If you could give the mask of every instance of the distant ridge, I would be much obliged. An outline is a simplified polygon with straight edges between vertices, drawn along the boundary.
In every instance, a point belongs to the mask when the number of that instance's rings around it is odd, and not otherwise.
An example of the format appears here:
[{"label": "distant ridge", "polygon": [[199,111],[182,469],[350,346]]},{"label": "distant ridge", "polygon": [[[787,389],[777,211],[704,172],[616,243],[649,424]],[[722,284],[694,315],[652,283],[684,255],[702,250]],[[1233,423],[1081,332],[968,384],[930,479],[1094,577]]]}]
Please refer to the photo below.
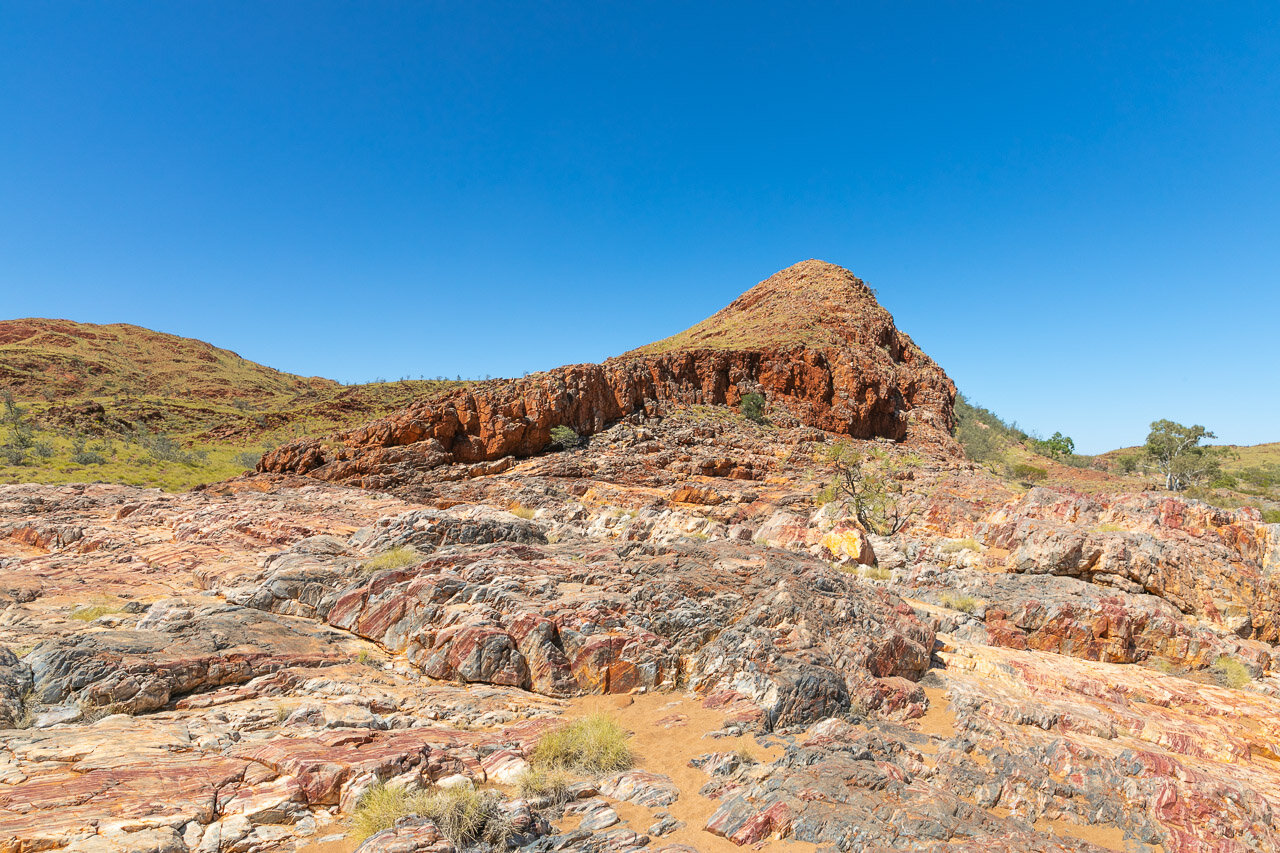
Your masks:
[{"label": "distant ridge", "polygon": [[246,399],[251,401],[314,390],[338,388],[338,383],[328,379],[303,377],[279,371],[245,359],[233,352],[196,339],[181,337],[127,324],[100,325],[60,319],[28,318],[0,321],[0,384],[18,397],[54,399],[162,394],[208,400]]}]

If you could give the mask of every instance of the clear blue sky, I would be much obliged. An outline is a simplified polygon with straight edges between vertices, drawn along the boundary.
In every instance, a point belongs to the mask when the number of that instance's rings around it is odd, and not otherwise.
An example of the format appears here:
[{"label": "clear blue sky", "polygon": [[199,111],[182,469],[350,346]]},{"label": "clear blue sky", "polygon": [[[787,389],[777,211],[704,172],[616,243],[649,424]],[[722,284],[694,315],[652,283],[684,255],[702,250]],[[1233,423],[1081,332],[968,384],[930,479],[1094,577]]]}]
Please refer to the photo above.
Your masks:
[{"label": "clear blue sky", "polygon": [[123,321],[208,340],[280,369],[353,381],[408,375],[509,375],[613,355],[693,324],[775,270],[812,256],[847,266],[878,289],[882,303],[972,399],[1042,434],[1062,429],[1086,452],[1140,442],[1153,418],[1203,423],[1231,443],[1280,440],[1280,29],[1277,3],[756,4],[546,3],[17,3],[0,0],[0,317],[57,316],[92,322]]}]

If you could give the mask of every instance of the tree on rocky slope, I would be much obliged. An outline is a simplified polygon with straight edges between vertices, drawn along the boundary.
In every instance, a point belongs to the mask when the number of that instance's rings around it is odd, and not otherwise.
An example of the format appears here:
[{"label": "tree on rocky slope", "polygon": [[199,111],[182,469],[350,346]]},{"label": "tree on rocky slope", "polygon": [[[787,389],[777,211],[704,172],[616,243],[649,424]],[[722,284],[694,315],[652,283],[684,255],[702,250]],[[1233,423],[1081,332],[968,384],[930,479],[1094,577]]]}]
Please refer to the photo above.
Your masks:
[{"label": "tree on rocky slope", "polygon": [[0,424],[5,427],[6,439],[3,445],[0,445],[0,453],[9,464],[18,465],[25,463],[27,451],[33,448],[35,444],[34,428],[26,419],[26,410],[18,405],[7,388],[0,397]]},{"label": "tree on rocky slope", "polygon": [[1146,461],[1165,478],[1166,489],[1180,490],[1210,478],[1219,471],[1224,453],[1223,449],[1204,446],[1199,443],[1204,439],[1217,437],[1202,425],[1186,426],[1164,418],[1152,423],[1143,451]]},{"label": "tree on rocky slope", "polygon": [[881,452],[873,451],[863,455],[842,441],[832,447],[827,456],[834,466],[834,476],[826,491],[831,499],[848,502],[861,527],[868,532],[887,537],[897,534],[919,513],[919,509],[906,493],[901,477],[905,474],[905,467]]},{"label": "tree on rocky slope", "polygon": [[1044,455],[1054,458],[1070,457],[1074,452],[1074,443],[1072,439],[1058,431],[1053,434],[1049,439],[1034,441],[1034,447],[1036,451]]}]

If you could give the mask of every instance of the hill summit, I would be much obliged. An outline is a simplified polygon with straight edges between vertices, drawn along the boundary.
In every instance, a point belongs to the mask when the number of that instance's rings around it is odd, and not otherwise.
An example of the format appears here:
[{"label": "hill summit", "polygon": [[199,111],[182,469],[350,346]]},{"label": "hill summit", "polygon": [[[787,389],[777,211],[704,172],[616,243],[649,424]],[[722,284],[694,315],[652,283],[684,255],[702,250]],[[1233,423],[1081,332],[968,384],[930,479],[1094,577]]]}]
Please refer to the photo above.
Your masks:
[{"label": "hill summit", "polygon": [[778,425],[807,426],[860,438],[911,439],[950,446],[955,387],[942,370],[896,327],[869,287],[847,270],[813,259],[788,268],[756,285],[727,307],[684,332],[597,365],[571,365],[520,379],[491,381],[420,401],[397,413],[331,437],[296,440],[263,457],[259,471],[300,474],[382,490],[419,487],[439,479],[472,476],[470,465],[489,472],[496,460],[532,456],[551,446],[553,428],[564,427],[589,436],[624,418],[659,418],[685,405],[737,406],[745,395],[758,394],[766,401],[769,418]]},{"label": "hill summit", "polygon": [[767,278],[710,317],[684,331],[632,351],[629,355],[657,355],[677,350],[705,348],[731,350],[774,349],[798,346],[813,348],[867,344],[884,346],[894,343],[897,336],[892,316],[878,303],[872,289],[847,269],[813,258],[796,264]]}]

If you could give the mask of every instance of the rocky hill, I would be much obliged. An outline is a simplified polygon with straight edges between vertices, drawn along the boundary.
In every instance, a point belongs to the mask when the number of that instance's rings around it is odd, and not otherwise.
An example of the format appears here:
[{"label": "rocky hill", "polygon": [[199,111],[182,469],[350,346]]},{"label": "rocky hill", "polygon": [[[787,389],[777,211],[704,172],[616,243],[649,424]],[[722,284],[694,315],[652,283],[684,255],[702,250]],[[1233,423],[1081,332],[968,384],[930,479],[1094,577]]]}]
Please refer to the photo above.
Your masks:
[{"label": "rocky hill", "polygon": [[421,402],[373,423],[329,437],[292,442],[265,456],[258,468],[263,472],[294,473],[376,489],[415,487],[458,472],[436,473],[435,469],[534,455],[550,446],[554,427],[568,427],[586,437],[629,415],[657,416],[677,405],[737,405],[745,394],[761,394],[768,403],[770,417],[780,423],[802,424],[842,435],[948,444],[956,389],[942,370],[897,328],[866,285],[845,269],[812,259],[792,266],[759,283],[728,307],[681,334],[598,365],[572,365],[522,379],[493,381]]},{"label": "rocky hill", "polygon": [[0,483],[106,481],[180,489],[227,478],[253,466],[265,449],[298,436],[350,426],[466,383],[437,380],[407,380],[344,386],[332,380],[283,373],[204,342],[123,324],[98,325],[61,320],[25,319],[0,322],[0,391],[18,403],[24,423],[19,437],[10,425],[0,425]]},{"label": "rocky hill", "polygon": [[[356,429],[294,443],[255,472],[179,494],[107,484],[0,485],[0,851],[92,853],[461,853],[818,851],[1233,853],[1280,850],[1280,529],[1254,508],[1222,509],[1166,491],[1085,494],[1067,487],[1023,486],[959,455],[945,433],[953,391],[940,369],[912,347],[852,275],[810,261],[771,278],[689,333],[602,364],[452,391]],[[750,392],[767,398],[766,423],[745,416],[737,404]],[[872,498],[870,508],[841,489],[853,464]],[[585,444],[547,444],[551,424],[590,434]],[[906,522],[890,531],[878,524],[891,512]]]}]

